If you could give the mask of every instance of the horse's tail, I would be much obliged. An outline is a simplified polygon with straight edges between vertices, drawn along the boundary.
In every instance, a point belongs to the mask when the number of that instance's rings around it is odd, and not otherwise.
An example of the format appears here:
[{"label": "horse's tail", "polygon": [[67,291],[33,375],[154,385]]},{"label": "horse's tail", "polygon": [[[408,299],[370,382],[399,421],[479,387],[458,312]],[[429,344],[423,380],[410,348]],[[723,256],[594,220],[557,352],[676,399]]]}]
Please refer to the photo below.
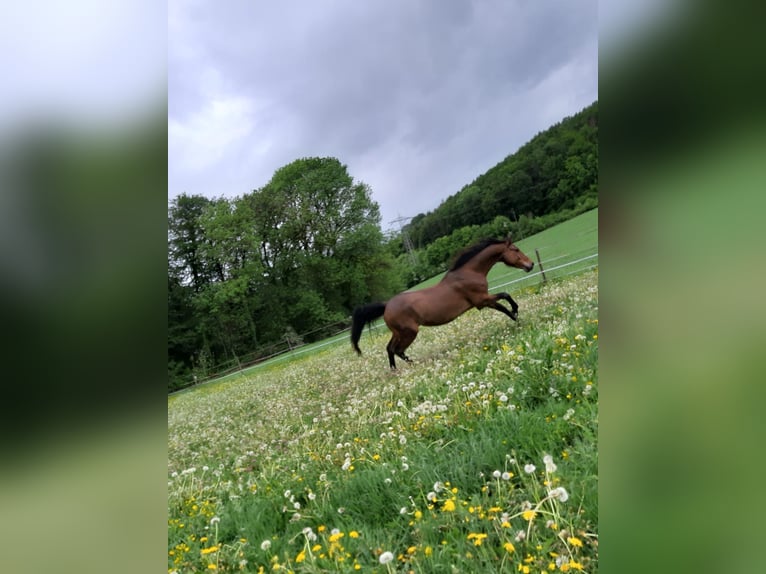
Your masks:
[{"label": "horse's tail", "polygon": [[351,332],[351,339],[352,345],[356,352],[361,355],[361,351],[358,345],[364,326],[369,322],[383,315],[386,305],[384,302],[379,302],[356,308],[353,314],[353,318]]}]

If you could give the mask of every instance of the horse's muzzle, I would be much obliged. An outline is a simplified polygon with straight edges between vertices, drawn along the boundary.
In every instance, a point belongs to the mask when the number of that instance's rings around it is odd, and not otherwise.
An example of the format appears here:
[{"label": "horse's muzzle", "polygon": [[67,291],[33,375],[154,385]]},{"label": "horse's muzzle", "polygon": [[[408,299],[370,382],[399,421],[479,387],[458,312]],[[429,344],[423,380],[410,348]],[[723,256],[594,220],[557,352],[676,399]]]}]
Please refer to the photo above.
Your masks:
[{"label": "horse's muzzle", "polygon": [[525,268],[526,272],[530,272],[532,270],[534,266],[534,262],[529,261],[531,262],[527,265],[525,265]]}]

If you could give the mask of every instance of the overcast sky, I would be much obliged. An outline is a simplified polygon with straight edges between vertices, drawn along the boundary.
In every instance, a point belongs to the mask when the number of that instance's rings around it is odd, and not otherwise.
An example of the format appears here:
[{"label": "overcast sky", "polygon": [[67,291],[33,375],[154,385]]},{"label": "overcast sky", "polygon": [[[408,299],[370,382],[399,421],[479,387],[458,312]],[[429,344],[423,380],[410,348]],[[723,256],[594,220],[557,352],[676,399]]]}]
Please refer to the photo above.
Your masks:
[{"label": "overcast sky", "polygon": [[540,132],[598,99],[598,24],[597,1],[533,0],[344,0],[260,2],[254,0],[213,2],[171,0],[168,7],[169,197],[183,193],[233,197],[265,185],[277,169],[300,157],[333,156],[348,166],[350,176],[371,186],[373,199],[380,205],[384,230],[398,217],[428,212]]}]

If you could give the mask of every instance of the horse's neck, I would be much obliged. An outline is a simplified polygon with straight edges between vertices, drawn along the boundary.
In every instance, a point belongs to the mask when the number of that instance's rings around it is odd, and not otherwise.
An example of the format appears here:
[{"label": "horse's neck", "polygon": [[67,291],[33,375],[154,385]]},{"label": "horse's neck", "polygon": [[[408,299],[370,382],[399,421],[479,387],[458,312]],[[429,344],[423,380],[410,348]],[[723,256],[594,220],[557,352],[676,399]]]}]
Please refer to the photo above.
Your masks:
[{"label": "horse's neck", "polygon": [[485,249],[465,265],[466,268],[486,276],[490,270],[500,259],[501,251],[494,249]]}]

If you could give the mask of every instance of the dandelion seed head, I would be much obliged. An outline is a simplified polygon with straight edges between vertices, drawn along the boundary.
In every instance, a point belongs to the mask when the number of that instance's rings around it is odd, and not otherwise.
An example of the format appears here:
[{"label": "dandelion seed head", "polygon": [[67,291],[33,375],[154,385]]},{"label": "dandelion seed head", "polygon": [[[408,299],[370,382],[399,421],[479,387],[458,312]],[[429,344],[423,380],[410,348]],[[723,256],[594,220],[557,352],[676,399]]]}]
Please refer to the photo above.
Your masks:
[{"label": "dandelion seed head", "polygon": [[564,487],[558,487],[550,491],[550,495],[554,498],[558,498],[557,499],[562,502],[566,502],[569,497],[568,493]]},{"label": "dandelion seed head", "polygon": [[271,548],[271,541],[267,539],[262,542],[260,546],[261,550],[266,551]]},{"label": "dandelion seed head", "polygon": [[379,558],[379,562],[384,565],[389,563],[393,561],[394,557],[393,553],[389,551],[386,551],[381,554]]},{"label": "dandelion seed head", "polygon": [[531,464],[528,464],[524,466],[524,469],[525,473],[530,474],[534,473],[536,469],[535,465]]},{"label": "dandelion seed head", "polygon": [[501,477],[501,472],[498,470],[494,470],[492,474],[495,479],[497,479]]},{"label": "dandelion seed head", "polygon": [[509,481],[512,476],[512,473],[507,472],[503,472],[501,476],[502,479],[507,481],[508,479]]}]

